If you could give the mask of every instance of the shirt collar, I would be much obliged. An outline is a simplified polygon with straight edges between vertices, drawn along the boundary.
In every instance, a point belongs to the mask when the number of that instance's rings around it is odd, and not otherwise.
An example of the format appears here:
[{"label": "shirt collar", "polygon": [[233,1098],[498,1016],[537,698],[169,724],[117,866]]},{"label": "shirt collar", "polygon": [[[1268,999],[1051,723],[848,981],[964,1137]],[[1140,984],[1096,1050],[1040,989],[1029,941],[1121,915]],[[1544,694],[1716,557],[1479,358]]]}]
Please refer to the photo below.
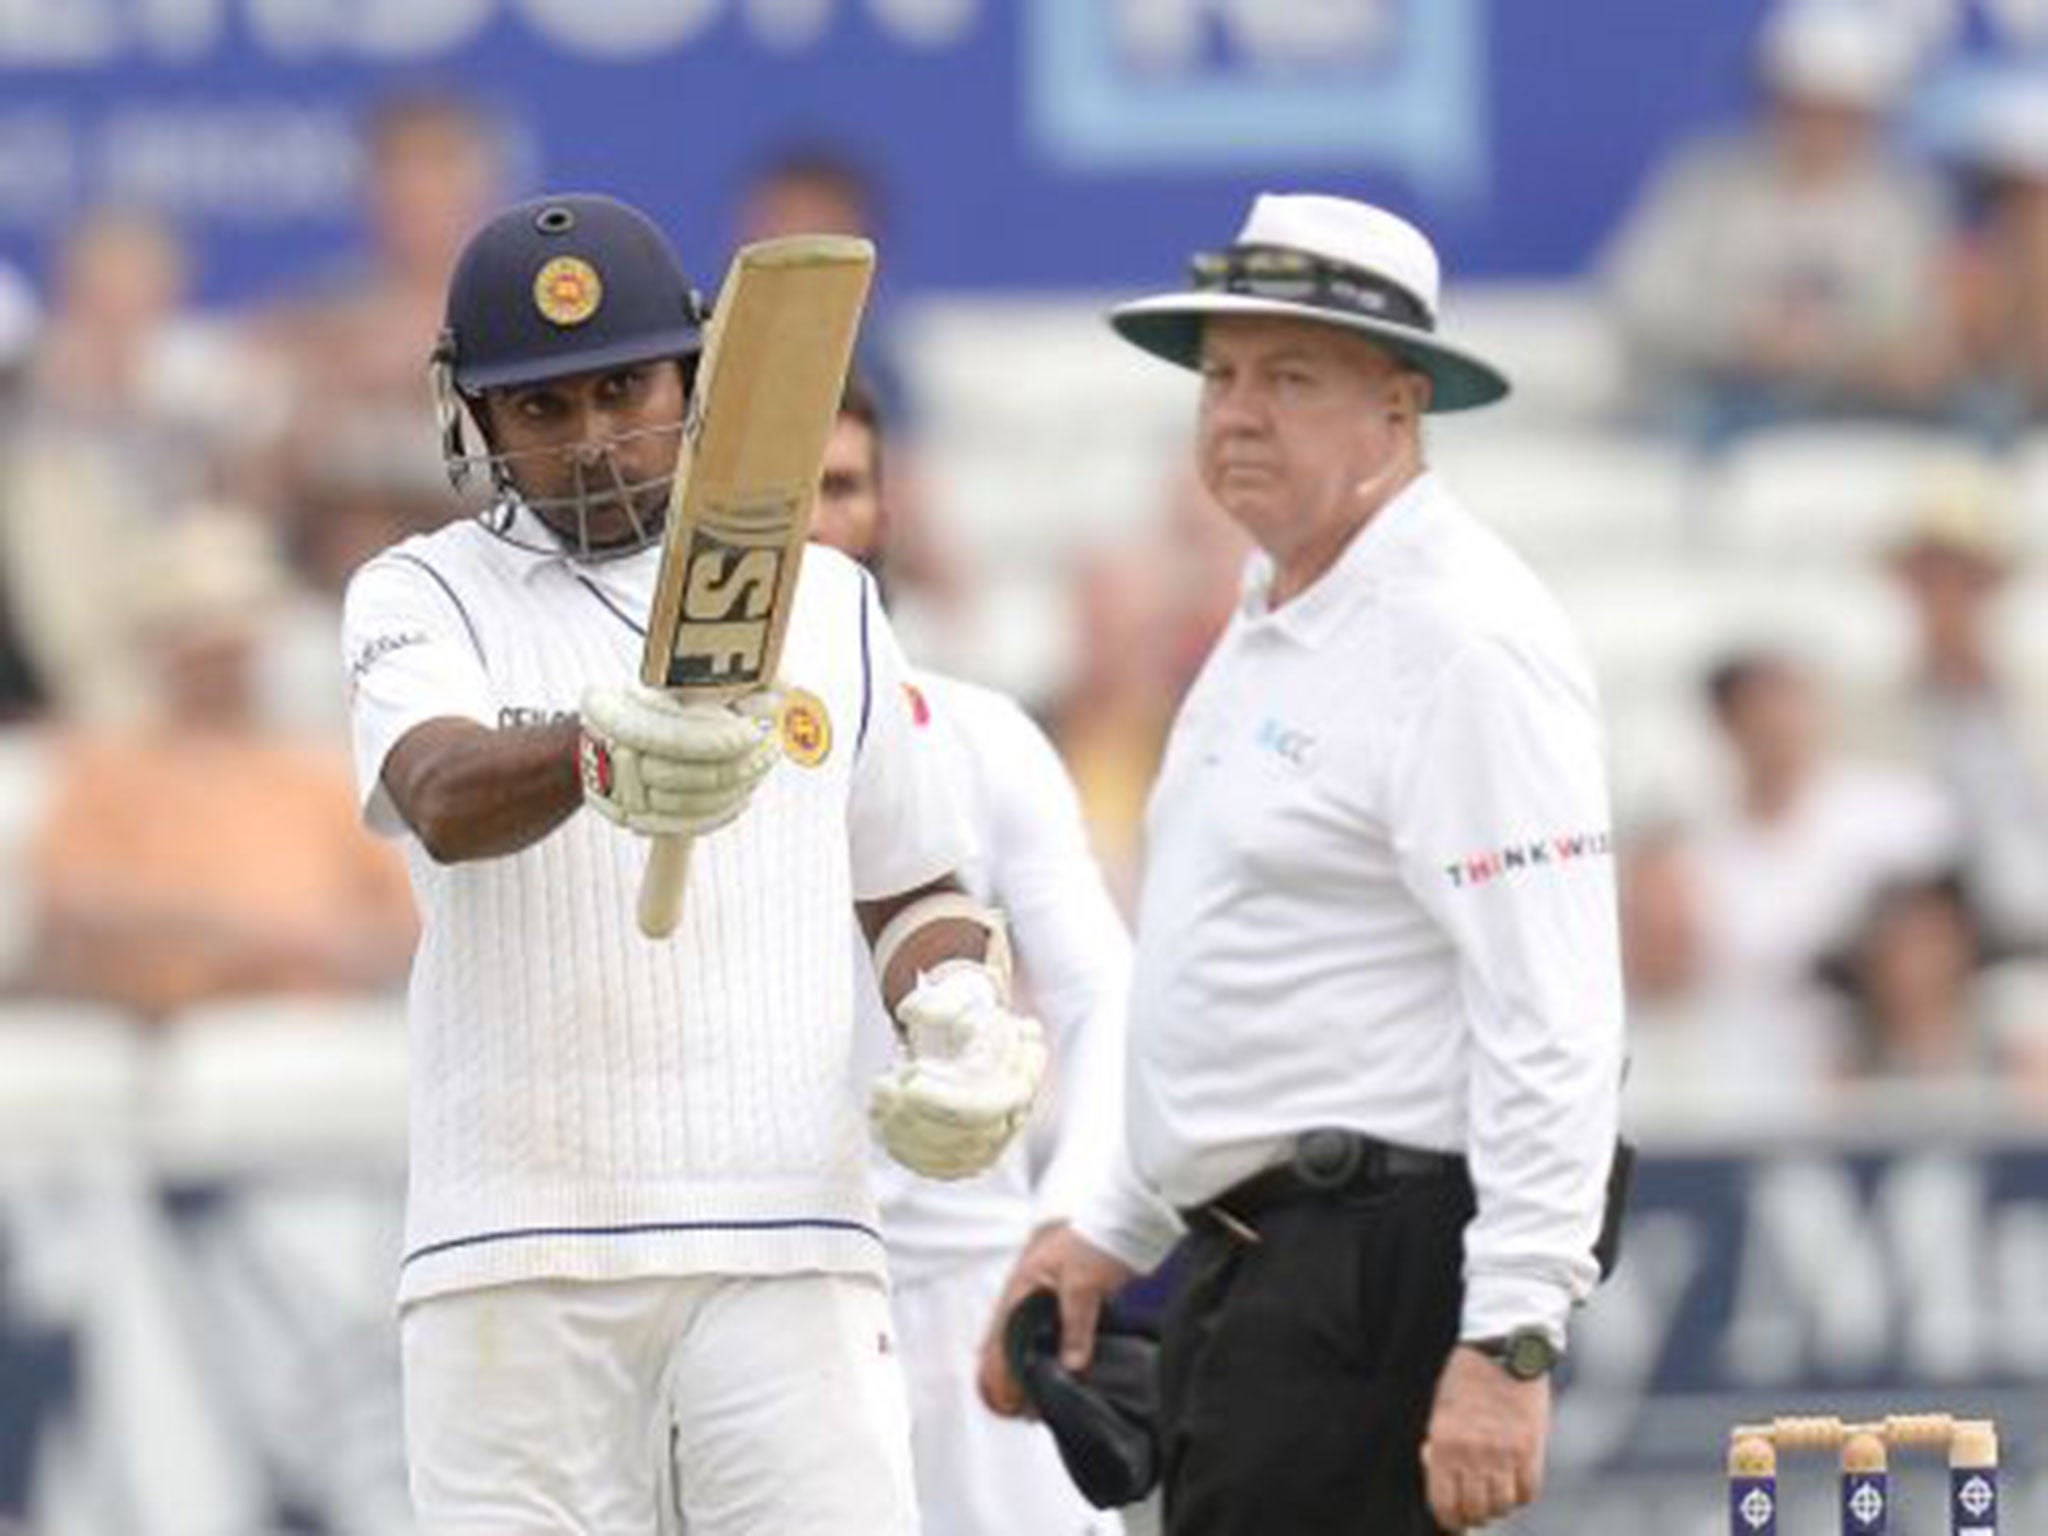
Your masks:
[{"label": "shirt collar", "polygon": [[1275,610],[1267,608],[1267,597],[1274,574],[1273,560],[1261,550],[1252,554],[1241,582],[1239,613],[1246,624],[1270,629],[1306,648],[1314,648],[1327,639],[1355,605],[1374,594],[1397,551],[1428,526],[1429,506],[1442,494],[1436,475],[1425,469],[1355,533],[1332,566],[1303,591]]}]

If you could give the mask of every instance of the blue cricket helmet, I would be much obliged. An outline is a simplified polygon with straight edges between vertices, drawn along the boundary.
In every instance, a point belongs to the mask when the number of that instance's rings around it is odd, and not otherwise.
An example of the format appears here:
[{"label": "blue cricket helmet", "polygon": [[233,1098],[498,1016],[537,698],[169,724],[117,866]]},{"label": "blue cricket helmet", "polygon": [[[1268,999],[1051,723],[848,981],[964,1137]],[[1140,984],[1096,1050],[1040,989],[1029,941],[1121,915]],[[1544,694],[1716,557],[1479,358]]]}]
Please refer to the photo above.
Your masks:
[{"label": "blue cricket helmet", "polygon": [[[430,374],[444,464],[458,494],[478,471],[486,473],[494,501],[479,513],[489,531],[521,547],[552,552],[560,546],[583,558],[611,558],[658,540],[663,521],[657,509],[633,510],[642,499],[666,501],[673,472],[633,484],[603,477],[566,495],[539,500],[522,493],[510,456],[497,451],[482,426],[481,398],[485,392],[676,358],[690,380],[708,314],[665,235],[645,214],[615,199],[597,194],[558,194],[515,205],[490,220],[468,240],[450,281],[444,327],[431,358]],[[602,500],[624,505],[634,538],[594,547],[589,531],[592,508]],[[681,438],[681,423],[650,429]],[[539,517],[539,528],[521,520],[523,509]],[[482,438],[482,452],[471,452],[472,437]]]},{"label": "blue cricket helmet", "polygon": [[689,358],[700,352],[706,311],[665,234],[644,213],[610,196],[578,193],[546,196],[510,207],[482,226],[463,249],[450,282],[444,328],[434,360],[450,369],[455,389],[472,398],[488,390],[672,357]]}]

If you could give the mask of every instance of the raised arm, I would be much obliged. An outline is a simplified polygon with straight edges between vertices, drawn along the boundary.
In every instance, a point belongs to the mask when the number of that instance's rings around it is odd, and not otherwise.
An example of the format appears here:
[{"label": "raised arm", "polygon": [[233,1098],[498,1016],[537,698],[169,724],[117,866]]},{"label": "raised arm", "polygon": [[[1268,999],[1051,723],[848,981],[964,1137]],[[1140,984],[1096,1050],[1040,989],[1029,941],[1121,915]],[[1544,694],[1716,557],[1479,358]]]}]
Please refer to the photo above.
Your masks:
[{"label": "raised arm", "polygon": [[407,732],[386,756],[380,779],[395,810],[437,862],[449,864],[508,855],[535,843],[565,821],[582,803],[578,764],[579,724],[574,718],[533,726],[491,729],[465,718],[428,719]]}]

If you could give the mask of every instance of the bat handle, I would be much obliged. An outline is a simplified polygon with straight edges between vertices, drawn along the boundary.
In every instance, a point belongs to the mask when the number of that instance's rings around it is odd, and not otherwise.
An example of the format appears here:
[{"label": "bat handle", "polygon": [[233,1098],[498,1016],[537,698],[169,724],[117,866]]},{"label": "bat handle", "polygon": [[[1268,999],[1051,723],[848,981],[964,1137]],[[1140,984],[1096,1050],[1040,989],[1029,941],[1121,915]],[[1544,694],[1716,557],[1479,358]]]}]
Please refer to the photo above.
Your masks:
[{"label": "bat handle", "polygon": [[665,939],[673,933],[680,919],[691,851],[691,840],[683,836],[659,836],[652,839],[638,903],[638,920],[641,931],[649,939]]}]

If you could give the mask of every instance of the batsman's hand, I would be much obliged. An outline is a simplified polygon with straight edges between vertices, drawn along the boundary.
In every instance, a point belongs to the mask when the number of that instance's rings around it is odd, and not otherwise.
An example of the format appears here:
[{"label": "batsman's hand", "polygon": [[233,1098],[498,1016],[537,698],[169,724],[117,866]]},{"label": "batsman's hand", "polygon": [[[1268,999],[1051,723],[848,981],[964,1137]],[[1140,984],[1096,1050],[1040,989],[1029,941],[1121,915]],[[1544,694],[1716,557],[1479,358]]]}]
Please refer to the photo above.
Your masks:
[{"label": "batsman's hand", "polygon": [[969,1177],[992,1166],[1028,1119],[1049,1061],[1042,1028],[1036,1020],[1008,1010],[994,974],[977,962],[953,959],[924,974],[895,1010],[905,1049],[901,1061],[876,1081],[870,1095],[870,1118],[878,1138],[898,1162],[927,1177],[952,1181]]},{"label": "batsman's hand", "polygon": [[582,697],[579,768],[586,802],[612,822],[644,836],[701,836],[737,818],[782,753],[776,724],[782,696],[773,690],[756,691],[727,706],[685,703],[667,693],[635,682],[621,687],[592,686]]}]

